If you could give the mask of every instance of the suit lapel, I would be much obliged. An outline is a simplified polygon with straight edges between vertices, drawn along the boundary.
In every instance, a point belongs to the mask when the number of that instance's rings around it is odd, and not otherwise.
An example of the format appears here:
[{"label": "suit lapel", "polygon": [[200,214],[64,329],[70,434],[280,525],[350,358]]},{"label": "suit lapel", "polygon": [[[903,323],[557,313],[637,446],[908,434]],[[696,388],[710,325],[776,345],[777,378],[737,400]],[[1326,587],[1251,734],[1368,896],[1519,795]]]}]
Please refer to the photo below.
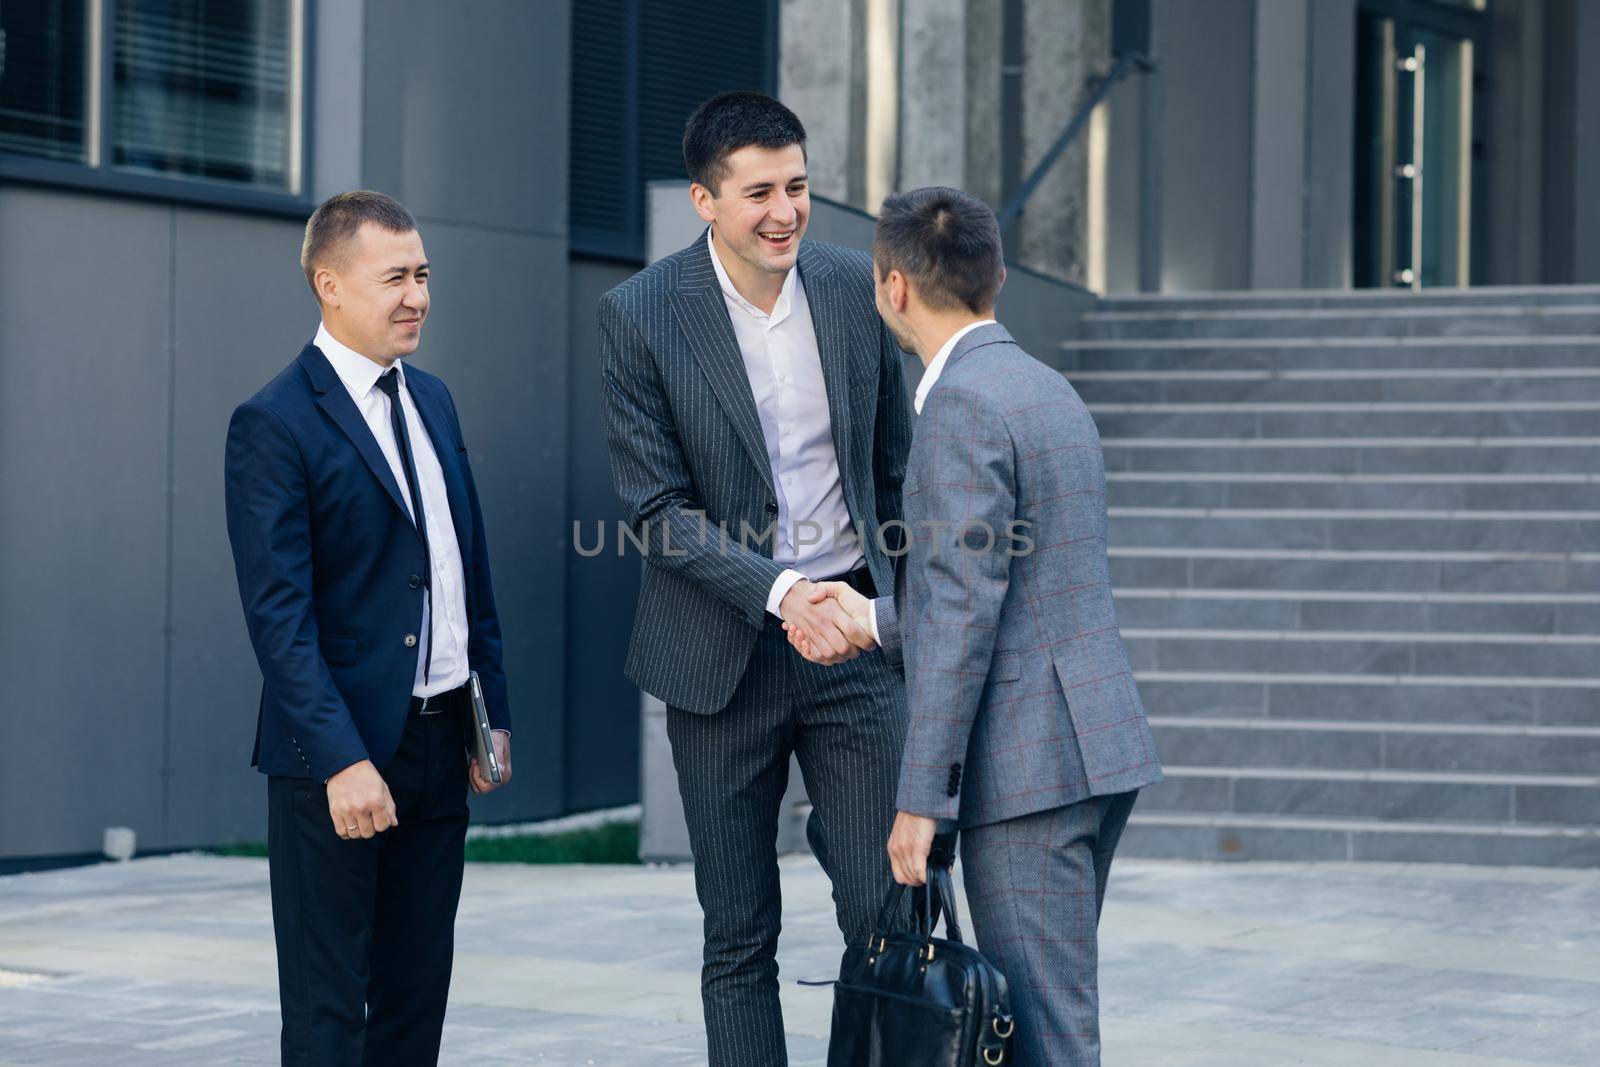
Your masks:
[{"label": "suit lapel", "polygon": [[[458,449],[447,431],[449,421],[441,398],[436,396],[432,384],[417,375],[406,378],[406,384],[439,462],[445,483],[448,503],[459,546],[471,545],[470,513]],[[463,549],[461,555],[464,561],[470,554]]]},{"label": "suit lapel", "polygon": [[351,441],[373,474],[387,491],[396,508],[410,522],[411,516],[388,462],[370,429],[328,360],[315,345],[307,345],[299,357],[316,393],[318,404]]},{"label": "suit lapel", "polygon": [[854,467],[850,450],[852,418],[848,406],[850,398],[849,376],[851,333],[844,299],[834,282],[832,266],[825,257],[802,243],[797,264],[811,315],[827,396],[831,431],[841,475],[842,486],[848,496],[850,485],[845,473]]},{"label": "suit lapel", "polygon": [[695,355],[743,446],[771,489],[775,483],[748,375],[710,259],[710,252],[703,237],[690,247],[688,256],[680,268],[679,284],[670,292],[675,315]]}]

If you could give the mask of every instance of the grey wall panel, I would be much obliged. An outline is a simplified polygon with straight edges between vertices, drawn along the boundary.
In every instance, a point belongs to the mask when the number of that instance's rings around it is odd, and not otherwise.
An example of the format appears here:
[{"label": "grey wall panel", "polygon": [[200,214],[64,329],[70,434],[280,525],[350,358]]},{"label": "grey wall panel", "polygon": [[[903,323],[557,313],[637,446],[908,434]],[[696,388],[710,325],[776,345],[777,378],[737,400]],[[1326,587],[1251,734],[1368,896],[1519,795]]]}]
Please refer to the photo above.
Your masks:
[{"label": "grey wall panel", "polygon": [[1157,19],[1158,49],[1163,65],[1162,291],[1179,292],[1247,288],[1249,283],[1253,38],[1253,3],[1249,0],[1212,0],[1204,4],[1160,0]]},{"label": "grey wall panel", "polygon": [[315,5],[314,69],[311,91],[316,105],[312,127],[313,139],[309,188],[314,200],[320,201],[334,194],[360,186],[362,167],[363,50],[361,46],[366,0],[341,0]]},{"label": "grey wall panel", "polygon": [[1574,127],[1578,132],[1573,147],[1573,188],[1576,194],[1573,203],[1573,281],[1577,283],[1600,283],[1600,198],[1595,195],[1600,186],[1600,106],[1600,72],[1593,58],[1600,53],[1600,4],[1578,3],[1575,15],[1575,54],[1583,59],[1575,65],[1575,83],[1573,87]]},{"label": "grey wall panel", "polygon": [[1310,0],[1256,0],[1253,60],[1253,113],[1251,207],[1251,285],[1255,288],[1298,288],[1305,284],[1305,211],[1308,67]]},{"label": "grey wall panel", "polygon": [[225,523],[223,464],[225,435],[232,410],[278,373],[315,333],[319,313],[297,263],[302,230],[293,220],[246,218],[220,211],[179,210],[176,231],[173,493],[174,565],[172,581],[173,651],[169,795],[164,845],[178,847],[234,840],[265,839],[265,780],[249,766],[260,690],[260,675],[244,624]]},{"label": "grey wall panel", "polygon": [[465,16],[462,5],[420,0],[387,0],[367,8],[364,60],[365,182],[399,197],[419,217],[557,235],[566,232],[569,5],[521,0],[474,0]]},{"label": "grey wall panel", "polygon": [[1141,115],[1147,78],[1136,75],[1125,80],[1113,89],[1104,105],[1108,110],[1109,135],[1107,148],[1105,208],[1106,272],[1105,285],[1107,293],[1137,292],[1139,287],[1140,261],[1140,191],[1142,178],[1141,139]]},{"label": "grey wall panel", "polygon": [[433,304],[415,363],[442,376],[455,397],[485,515],[497,604],[502,622],[514,726],[512,787],[474,802],[478,818],[493,821],[557,814],[562,810],[564,629],[568,423],[567,258],[565,242],[426,222],[421,231],[434,275],[430,285]]},{"label": "grey wall panel", "polygon": [[606,551],[588,558],[569,548],[565,555],[568,580],[565,642],[567,730],[565,741],[565,810],[580,810],[634,803],[639,796],[639,692],[622,674],[640,580],[640,561],[636,553],[618,557],[617,523],[625,517],[609,471],[595,309],[601,294],[633,274],[631,266],[576,258],[571,262],[568,330],[571,367],[567,393],[571,434],[567,451],[569,531],[572,522],[582,523],[583,544],[592,549],[603,528]]},{"label": "grey wall panel", "polygon": [[0,192],[0,490],[8,504],[0,511],[0,675],[26,684],[32,699],[10,701],[0,726],[0,855],[19,856],[99,851],[103,826],[131,825],[143,839],[160,834],[164,694],[170,258],[171,212],[160,206],[8,187]]},{"label": "grey wall panel", "polygon": [[1307,88],[1307,126],[1305,190],[1305,286],[1313,288],[1349,288],[1352,283],[1353,174],[1354,170],[1354,87],[1356,0],[1318,0],[1310,5],[1309,78]]}]

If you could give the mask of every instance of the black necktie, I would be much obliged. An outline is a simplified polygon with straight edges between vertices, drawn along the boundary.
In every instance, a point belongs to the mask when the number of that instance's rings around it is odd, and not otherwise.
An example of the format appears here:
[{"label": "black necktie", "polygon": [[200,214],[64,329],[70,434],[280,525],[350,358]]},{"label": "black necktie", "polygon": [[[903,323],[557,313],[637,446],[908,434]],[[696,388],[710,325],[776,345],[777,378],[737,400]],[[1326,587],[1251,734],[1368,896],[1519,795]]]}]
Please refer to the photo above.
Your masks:
[{"label": "black necktie", "polygon": [[[410,495],[414,520],[422,544],[424,561],[422,580],[431,597],[431,553],[427,533],[426,518],[403,408],[399,395],[399,373],[397,368],[392,367],[377,380],[378,387],[388,396],[391,421]],[[424,680],[427,681],[431,670],[431,637],[432,621],[430,617],[424,638]]]}]

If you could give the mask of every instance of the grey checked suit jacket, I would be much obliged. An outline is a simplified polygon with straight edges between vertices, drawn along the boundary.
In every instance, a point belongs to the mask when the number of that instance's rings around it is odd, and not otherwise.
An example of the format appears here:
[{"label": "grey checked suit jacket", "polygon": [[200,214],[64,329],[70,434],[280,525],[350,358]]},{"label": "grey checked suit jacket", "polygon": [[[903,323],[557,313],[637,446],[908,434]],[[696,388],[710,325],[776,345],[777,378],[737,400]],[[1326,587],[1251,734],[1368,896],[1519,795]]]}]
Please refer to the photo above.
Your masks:
[{"label": "grey checked suit jacket", "polygon": [[918,418],[903,494],[911,548],[901,561],[896,597],[877,600],[879,635],[887,657],[904,659],[910,722],[896,803],[900,809],[969,826],[992,823],[1102,795],[1132,790],[1162,780],[1155,747],[1115,619],[1108,569],[1104,465],[1098,434],[1088,411],[1066,379],[1026,354],[999,324],[971,330],[953,349]]},{"label": "grey checked suit jacket", "polygon": [[[629,522],[648,552],[625,671],[632,682],[671,705],[707,715],[727,706],[765,623],[768,592],[784,568],[771,559],[775,540],[761,536],[777,519],[773,477],[751,388],[703,233],[691,246],[650,266],[603,296],[598,312],[611,470]],[[870,256],[850,249],[803,240],[797,260],[817,338],[844,498],[876,585],[891,589],[894,567],[875,534],[879,524],[901,518],[901,488],[911,436],[911,419],[900,350],[875,313]]]}]

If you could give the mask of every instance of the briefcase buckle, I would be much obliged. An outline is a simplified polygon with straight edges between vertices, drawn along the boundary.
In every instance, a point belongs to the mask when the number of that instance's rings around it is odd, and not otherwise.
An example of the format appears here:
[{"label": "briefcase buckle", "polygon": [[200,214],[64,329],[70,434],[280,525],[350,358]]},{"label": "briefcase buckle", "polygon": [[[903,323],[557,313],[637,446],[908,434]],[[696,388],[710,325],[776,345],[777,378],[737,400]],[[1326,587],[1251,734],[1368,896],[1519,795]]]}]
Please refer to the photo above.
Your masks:
[{"label": "briefcase buckle", "polygon": [[[1000,1017],[998,1016],[992,1019],[992,1028],[997,1037],[1003,1040],[1011,1037],[1014,1031],[1014,1019],[1010,1017]],[[1006,1028],[1003,1033],[1000,1028],[1002,1021],[1005,1023]]]},{"label": "briefcase buckle", "polygon": [[[984,1061],[992,1067],[997,1067],[1004,1062],[1005,1054],[1005,1050],[1002,1048],[997,1050],[983,1049],[983,1055]],[[997,1053],[996,1058],[991,1058],[991,1050]]]}]

